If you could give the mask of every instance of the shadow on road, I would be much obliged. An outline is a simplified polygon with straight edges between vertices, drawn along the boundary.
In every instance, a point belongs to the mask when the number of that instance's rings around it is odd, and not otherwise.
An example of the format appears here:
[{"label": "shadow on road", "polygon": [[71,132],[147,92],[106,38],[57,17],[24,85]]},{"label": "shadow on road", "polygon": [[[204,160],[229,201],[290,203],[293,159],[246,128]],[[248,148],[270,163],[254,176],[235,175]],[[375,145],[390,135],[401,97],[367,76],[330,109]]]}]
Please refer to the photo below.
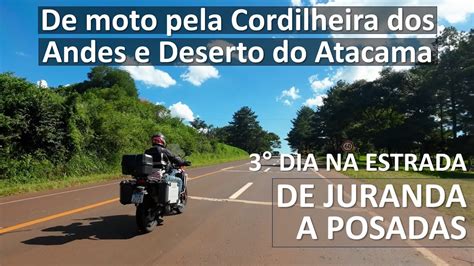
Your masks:
[{"label": "shadow on road", "polygon": [[62,245],[77,240],[82,240],[86,239],[93,240],[114,240],[131,239],[139,234],[136,227],[135,216],[125,215],[113,215],[115,216],[110,216],[82,219],[80,219],[66,226],[56,226],[48,228],[42,230],[42,232],[56,232],[54,235],[37,237],[21,242],[30,245]]}]

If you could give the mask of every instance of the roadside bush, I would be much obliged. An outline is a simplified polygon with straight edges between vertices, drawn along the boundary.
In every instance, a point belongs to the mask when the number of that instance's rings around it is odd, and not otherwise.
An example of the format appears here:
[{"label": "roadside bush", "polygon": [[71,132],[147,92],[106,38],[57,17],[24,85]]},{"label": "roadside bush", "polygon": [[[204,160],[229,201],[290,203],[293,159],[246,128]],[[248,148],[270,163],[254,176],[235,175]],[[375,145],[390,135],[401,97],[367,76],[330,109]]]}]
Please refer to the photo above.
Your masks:
[{"label": "roadside bush", "polygon": [[10,73],[0,74],[0,143],[1,147],[0,158],[0,179],[18,183],[26,183],[43,179],[62,179],[74,176],[118,172],[122,155],[129,153],[142,153],[150,144],[150,136],[160,131],[167,136],[168,142],[176,144],[185,155],[196,160],[195,165],[239,159],[247,154],[243,151],[229,146],[213,142],[195,129],[185,124],[179,119],[171,117],[165,107],[138,99],[135,85],[127,72],[106,67],[95,67],[88,75],[90,79],[67,87],[53,88],[41,88]]}]

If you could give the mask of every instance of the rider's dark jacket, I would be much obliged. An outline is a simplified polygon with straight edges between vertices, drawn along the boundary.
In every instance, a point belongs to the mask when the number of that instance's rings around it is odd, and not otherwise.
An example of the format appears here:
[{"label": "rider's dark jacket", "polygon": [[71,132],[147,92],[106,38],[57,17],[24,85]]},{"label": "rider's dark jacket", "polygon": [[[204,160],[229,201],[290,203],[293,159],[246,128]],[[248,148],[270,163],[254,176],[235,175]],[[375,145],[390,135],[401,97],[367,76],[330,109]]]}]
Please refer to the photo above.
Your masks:
[{"label": "rider's dark jacket", "polygon": [[153,146],[145,151],[145,154],[151,155],[153,158],[153,167],[163,169],[167,171],[170,170],[171,163],[172,164],[181,165],[185,163],[185,161],[180,158],[172,153],[167,149],[159,145],[153,145]]}]

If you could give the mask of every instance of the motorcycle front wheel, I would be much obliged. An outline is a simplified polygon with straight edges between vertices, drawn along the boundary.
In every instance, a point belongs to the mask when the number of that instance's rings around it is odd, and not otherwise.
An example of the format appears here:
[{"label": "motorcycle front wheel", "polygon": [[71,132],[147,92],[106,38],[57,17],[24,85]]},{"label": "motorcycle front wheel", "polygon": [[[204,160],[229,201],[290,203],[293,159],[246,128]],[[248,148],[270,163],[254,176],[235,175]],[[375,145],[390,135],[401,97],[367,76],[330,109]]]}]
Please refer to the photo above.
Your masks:
[{"label": "motorcycle front wheel", "polygon": [[158,222],[152,209],[150,205],[145,202],[143,203],[138,205],[136,211],[136,219],[138,230],[143,233],[148,233],[153,231],[156,226],[157,226]]}]

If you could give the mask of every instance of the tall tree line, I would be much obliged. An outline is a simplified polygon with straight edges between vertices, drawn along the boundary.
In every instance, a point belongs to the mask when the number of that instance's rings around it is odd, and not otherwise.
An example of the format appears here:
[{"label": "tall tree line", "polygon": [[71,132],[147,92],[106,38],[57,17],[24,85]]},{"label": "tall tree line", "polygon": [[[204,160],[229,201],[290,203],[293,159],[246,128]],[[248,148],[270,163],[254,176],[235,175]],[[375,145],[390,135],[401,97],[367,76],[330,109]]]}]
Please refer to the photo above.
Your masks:
[{"label": "tall tree line", "polygon": [[221,127],[215,127],[206,123],[200,119],[191,123],[192,126],[211,137],[217,139],[219,141],[244,150],[250,153],[262,153],[266,151],[271,151],[281,147],[281,142],[279,136],[275,133],[264,130],[258,121],[258,117],[250,107],[245,106],[234,112],[232,119],[227,126]]},{"label": "tall tree line", "polygon": [[389,68],[384,69],[377,80],[370,82],[363,80],[348,83],[340,81],[328,91],[324,104],[315,111],[305,106],[299,110],[287,139],[291,148],[296,151],[304,152],[339,152],[341,144],[346,140],[352,140],[360,152],[414,152],[418,153],[431,152],[462,153],[472,157],[474,146],[474,30],[468,33],[457,32],[455,28],[447,28],[437,40],[440,50],[438,64],[420,65],[406,71],[396,72]]}]

